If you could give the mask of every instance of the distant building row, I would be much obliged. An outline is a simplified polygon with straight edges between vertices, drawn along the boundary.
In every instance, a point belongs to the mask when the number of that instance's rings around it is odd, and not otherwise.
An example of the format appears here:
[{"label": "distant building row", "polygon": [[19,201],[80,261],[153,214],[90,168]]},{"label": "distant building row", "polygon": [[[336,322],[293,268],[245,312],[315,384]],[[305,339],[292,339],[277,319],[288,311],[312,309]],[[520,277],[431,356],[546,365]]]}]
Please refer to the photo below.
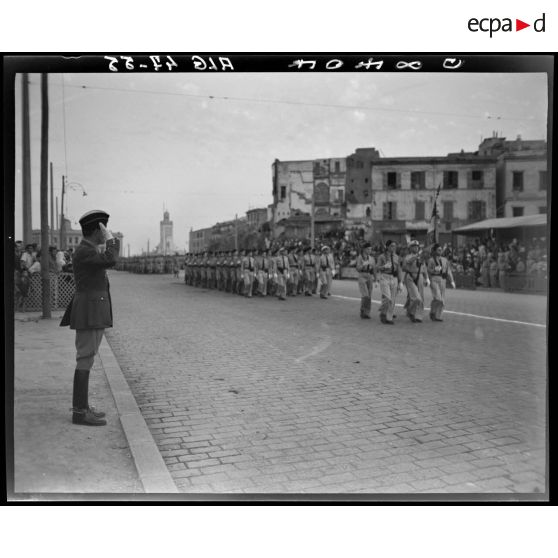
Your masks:
[{"label": "distant building row", "polygon": [[441,242],[450,242],[452,230],[469,223],[490,218],[530,215],[547,212],[547,143],[543,140],[523,141],[520,137],[510,142],[494,133],[491,138],[484,139],[476,152],[449,153],[445,156],[411,157],[381,157],[376,148],[359,148],[349,157],[293,161],[275,161],[272,165],[272,188],[273,202],[269,207],[247,211],[246,217],[190,232],[189,251],[194,252],[215,249],[227,249],[254,244],[252,236],[264,233],[270,238],[281,236],[304,238],[310,237],[311,215],[313,210],[315,235],[321,235],[338,230],[356,231],[370,239],[381,241],[392,239],[400,241],[411,234],[420,240],[424,240],[429,225],[436,189],[441,186],[437,204],[440,219],[439,234]]},{"label": "distant building row", "polygon": [[438,206],[442,242],[449,240],[453,229],[466,224],[488,218],[528,215],[547,212],[547,146],[544,140],[524,141],[519,137],[512,142],[494,135],[482,142],[476,152],[451,153],[446,156],[418,157],[381,157],[375,148],[357,149],[350,157],[300,161],[275,161],[272,166],[273,195],[272,228],[276,235],[283,232],[289,236],[308,236],[313,203],[316,235],[340,228],[364,231],[367,237],[386,241],[389,237],[398,240],[411,233],[420,239],[426,235],[433,205],[435,190],[441,185]]}]

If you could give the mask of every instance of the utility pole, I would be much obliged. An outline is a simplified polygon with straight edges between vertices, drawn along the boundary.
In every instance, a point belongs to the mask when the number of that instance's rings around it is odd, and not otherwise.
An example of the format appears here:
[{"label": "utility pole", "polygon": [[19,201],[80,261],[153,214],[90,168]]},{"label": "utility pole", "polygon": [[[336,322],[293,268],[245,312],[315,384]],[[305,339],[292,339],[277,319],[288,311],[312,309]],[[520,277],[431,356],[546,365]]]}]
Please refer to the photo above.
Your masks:
[{"label": "utility pole", "polygon": [[50,162],[50,225],[49,227],[51,239],[50,241],[52,245],[60,244],[55,242],[55,229],[54,218],[53,181],[53,164],[54,163]]},{"label": "utility pole", "polygon": [[312,186],[311,207],[311,220],[310,225],[311,231],[310,229],[311,237],[311,247],[314,248],[315,244],[315,210],[314,189],[314,185]]},{"label": "utility pole", "polygon": [[42,309],[43,313],[42,318],[51,318],[50,267],[49,262],[50,258],[49,243],[48,214],[48,137],[49,117],[48,94],[48,78],[46,72],[41,75],[41,149],[40,172],[41,243],[41,265],[42,287]]},{"label": "utility pole", "polygon": [[[56,196],[56,228],[58,231],[59,227],[59,220],[58,203],[58,196]],[[59,237],[59,241],[60,243],[60,239]],[[60,247],[61,249],[61,244]]]},{"label": "utility pole", "polygon": [[30,142],[29,119],[29,87],[28,74],[23,72],[22,77],[22,172],[22,198],[23,220],[23,240],[25,245],[33,242],[32,237],[32,220],[31,197],[31,181]]},{"label": "utility pole", "polygon": [[148,238],[147,245],[147,254],[149,257],[150,247],[150,241]]},{"label": "utility pole", "polygon": [[64,211],[64,207],[65,185],[65,177],[66,176],[62,175],[62,191],[61,200],[60,223],[59,235],[60,241],[60,249],[65,251],[65,242]]},{"label": "utility pole", "polygon": [[235,250],[238,250],[238,229],[237,218],[237,214],[235,214]]}]

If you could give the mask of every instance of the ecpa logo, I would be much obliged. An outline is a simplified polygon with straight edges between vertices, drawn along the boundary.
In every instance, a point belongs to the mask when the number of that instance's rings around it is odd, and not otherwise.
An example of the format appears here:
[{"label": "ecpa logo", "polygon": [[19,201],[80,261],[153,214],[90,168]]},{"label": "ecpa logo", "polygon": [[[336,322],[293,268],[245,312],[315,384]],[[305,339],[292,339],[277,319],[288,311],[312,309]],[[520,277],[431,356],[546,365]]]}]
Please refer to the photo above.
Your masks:
[{"label": "ecpa logo", "polygon": [[[472,18],[468,20],[468,29],[472,32],[488,32],[491,39],[493,34],[499,32],[507,32],[520,31],[532,25],[519,19],[515,18],[515,30],[514,27],[512,18],[480,18],[482,19]],[[543,13],[541,17],[533,21],[532,27],[535,32],[545,32],[545,13]]]}]

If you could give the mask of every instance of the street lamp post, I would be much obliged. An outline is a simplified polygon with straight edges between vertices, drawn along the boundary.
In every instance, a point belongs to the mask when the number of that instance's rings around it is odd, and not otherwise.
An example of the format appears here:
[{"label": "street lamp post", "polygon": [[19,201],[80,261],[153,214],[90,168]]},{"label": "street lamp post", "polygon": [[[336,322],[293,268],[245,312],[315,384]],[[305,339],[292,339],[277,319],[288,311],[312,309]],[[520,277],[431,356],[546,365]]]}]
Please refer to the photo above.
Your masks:
[{"label": "street lamp post", "polygon": [[62,185],[61,208],[61,214],[59,235],[60,237],[60,249],[65,251],[66,247],[65,229],[64,206],[64,199],[66,188],[67,187],[73,190],[80,188],[83,196],[87,196],[87,192],[86,192],[84,187],[81,183],[73,181],[71,182],[66,182],[66,178],[63,174],[62,179]]}]

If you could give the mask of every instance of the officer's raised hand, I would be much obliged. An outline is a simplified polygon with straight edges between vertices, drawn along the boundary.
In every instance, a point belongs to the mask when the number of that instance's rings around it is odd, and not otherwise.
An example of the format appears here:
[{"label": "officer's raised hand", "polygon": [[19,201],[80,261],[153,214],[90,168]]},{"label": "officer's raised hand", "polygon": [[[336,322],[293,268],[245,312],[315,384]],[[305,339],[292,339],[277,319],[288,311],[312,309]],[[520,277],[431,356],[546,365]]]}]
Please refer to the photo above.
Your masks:
[{"label": "officer's raised hand", "polygon": [[111,232],[107,228],[102,222],[98,224],[101,231],[103,238],[103,239],[106,243],[108,240],[112,240],[114,238]]}]

